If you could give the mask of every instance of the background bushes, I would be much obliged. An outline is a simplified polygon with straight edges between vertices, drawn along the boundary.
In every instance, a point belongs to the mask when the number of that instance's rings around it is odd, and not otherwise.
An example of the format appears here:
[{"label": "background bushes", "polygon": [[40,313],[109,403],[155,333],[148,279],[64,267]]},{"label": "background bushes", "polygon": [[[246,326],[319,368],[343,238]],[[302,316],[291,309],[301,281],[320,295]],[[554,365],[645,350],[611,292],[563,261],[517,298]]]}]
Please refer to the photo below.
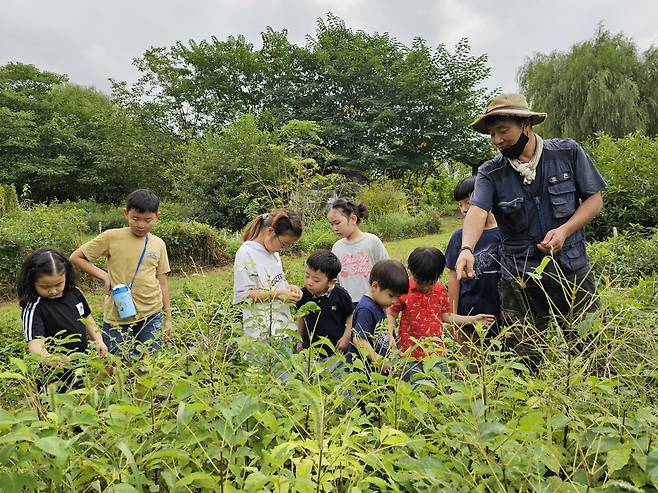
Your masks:
[{"label": "background bushes", "polygon": [[83,212],[73,208],[65,209],[56,209],[41,205],[28,210],[19,210],[0,218],[0,287],[4,293],[13,292],[17,275],[24,259],[30,252],[38,248],[49,246],[57,248],[68,255],[79,246],[86,236],[86,226]]},{"label": "background bushes", "polygon": [[616,139],[604,134],[598,134],[596,141],[588,146],[591,157],[607,181],[609,186],[603,191],[604,207],[602,211],[588,227],[588,234],[599,240],[612,235],[613,227],[624,230],[635,224],[650,228],[658,227],[658,148],[658,137],[653,138],[637,134],[630,135],[624,138]]},{"label": "background bushes", "polygon": [[208,225],[194,221],[183,222],[162,220],[157,223],[153,231],[158,236],[163,239],[167,247],[170,262],[174,268],[186,270],[195,266],[217,266],[231,262],[231,258],[226,252],[226,243],[218,231]]},{"label": "background bushes", "polygon": [[633,285],[642,279],[649,277],[658,271],[658,230],[654,230],[650,236],[646,236],[646,230],[640,227],[633,227],[617,237],[610,238],[606,241],[597,242],[588,246],[588,252],[596,275],[608,278],[616,284],[627,286]]}]

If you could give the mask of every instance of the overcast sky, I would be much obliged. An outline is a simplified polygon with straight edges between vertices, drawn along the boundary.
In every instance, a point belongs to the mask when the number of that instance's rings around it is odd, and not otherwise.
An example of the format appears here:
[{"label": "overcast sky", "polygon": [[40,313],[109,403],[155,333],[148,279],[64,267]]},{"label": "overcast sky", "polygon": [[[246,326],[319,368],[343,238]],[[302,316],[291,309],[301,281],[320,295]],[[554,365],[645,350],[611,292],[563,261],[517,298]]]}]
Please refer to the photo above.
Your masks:
[{"label": "overcast sky", "polygon": [[202,40],[214,35],[221,40],[232,34],[242,34],[259,46],[259,35],[268,25],[278,30],[287,28],[291,42],[305,45],[305,36],[314,33],[317,18],[331,12],[345,20],[349,27],[370,32],[386,32],[408,45],[415,36],[422,37],[433,46],[444,43],[450,46],[463,37],[469,38],[474,55],[487,53],[493,74],[484,84],[490,88],[501,87],[505,92],[517,89],[516,73],[526,58],[537,52],[547,53],[554,50],[567,50],[572,44],[591,38],[600,20],[613,33],[622,32],[631,37],[642,50],[658,43],[658,0],[652,0],[510,0],[506,1],[412,0],[213,0],[114,0],[105,2],[90,0],[2,0],[0,22],[0,65],[13,61],[31,63],[40,68],[69,75],[70,81],[109,92],[108,78],[133,82],[139,76],[130,63],[150,46],[169,46],[177,40]]}]

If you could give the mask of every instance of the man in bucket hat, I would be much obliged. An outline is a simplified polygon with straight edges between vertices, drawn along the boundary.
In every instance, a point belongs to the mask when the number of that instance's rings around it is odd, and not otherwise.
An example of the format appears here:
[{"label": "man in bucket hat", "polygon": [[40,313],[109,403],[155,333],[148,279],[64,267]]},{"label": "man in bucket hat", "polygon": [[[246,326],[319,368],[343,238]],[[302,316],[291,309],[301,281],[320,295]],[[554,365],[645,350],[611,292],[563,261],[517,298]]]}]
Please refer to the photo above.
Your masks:
[{"label": "man in bucket hat", "polygon": [[598,307],[595,284],[586,252],[583,228],[599,213],[603,204],[601,193],[606,183],[581,145],[570,139],[543,139],[532,130],[547,117],[546,113],[531,111],[524,96],[517,94],[502,94],[489,101],[483,114],[470,125],[475,130],[489,135],[500,154],[480,166],[464,224],[461,250],[456,265],[457,279],[475,278],[473,249],[481,235],[489,211],[493,212],[501,232],[501,264],[502,277],[498,287],[500,296],[502,325],[506,327],[505,345],[524,357],[529,368],[535,372],[542,360],[544,343],[551,320],[555,320],[573,349],[581,349],[586,338],[579,338],[576,328],[588,313],[594,313]]}]

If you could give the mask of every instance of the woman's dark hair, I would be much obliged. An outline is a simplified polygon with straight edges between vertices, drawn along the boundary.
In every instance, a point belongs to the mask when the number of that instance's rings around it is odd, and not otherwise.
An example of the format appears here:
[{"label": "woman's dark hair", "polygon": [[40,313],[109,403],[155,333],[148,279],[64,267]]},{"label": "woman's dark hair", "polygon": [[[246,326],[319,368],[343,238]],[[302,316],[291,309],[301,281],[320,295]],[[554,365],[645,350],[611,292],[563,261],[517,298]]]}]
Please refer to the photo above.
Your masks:
[{"label": "woman's dark hair", "polygon": [[309,256],[306,263],[309,268],[322,273],[330,280],[336,279],[342,268],[341,263],[335,254],[328,250],[318,249]]},{"label": "woman's dark hair", "polygon": [[408,258],[408,266],[416,282],[425,283],[436,283],[445,268],[445,256],[439,249],[432,247],[418,247],[412,251]]},{"label": "woman's dark hair", "polygon": [[29,302],[36,300],[38,296],[34,287],[35,282],[41,277],[45,275],[51,275],[65,274],[65,289],[76,288],[76,276],[74,267],[68,258],[61,252],[53,248],[42,248],[32,252],[24,261],[17,282],[17,291],[19,298],[19,303],[21,307],[25,307]]},{"label": "woman's dark hair", "polygon": [[379,261],[372,267],[369,278],[369,283],[378,282],[380,289],[389,290],[396,296],[408,293],[409,287],[409,280],[407,272],[402,263],[396,260],[388,259]]},{"label": "woman's dark hair", "polygon": [[454,190],[453,196],[455,201],[459,201],[467,198],[471,195],[474,190],[475,184],[475,176],[470,176],[461,180],[456,186]]},{"label": "woman's dark hair", "polygon": [[331,204],[331,209],[336,209],[343,215],[349,219],[353,213],[356,216],[358,225],[367,215],[367,210],[366,206],[362,202],[357,205],[350,201],[344,198],[338,198]]},{"label": "woman's dark hair", "polygon": [[153,192],[147,189],[138,189],[129,194],[126,201],[126,208],[128,211],[133,210],[142,213],[157,213],[159,210],[159,199]]},{"label": "woman's dark hair", "polygon": [[248,224],[244,232],[243,237],[243,241],[253,240],[259,235],[264,228],[268,227],[272,227],[276,236],[290,235],[296,238],[300,237],[302,233],[302,227],[301,220],[297,212],[291,209],[275,209],[268,213],[259,215]]}]

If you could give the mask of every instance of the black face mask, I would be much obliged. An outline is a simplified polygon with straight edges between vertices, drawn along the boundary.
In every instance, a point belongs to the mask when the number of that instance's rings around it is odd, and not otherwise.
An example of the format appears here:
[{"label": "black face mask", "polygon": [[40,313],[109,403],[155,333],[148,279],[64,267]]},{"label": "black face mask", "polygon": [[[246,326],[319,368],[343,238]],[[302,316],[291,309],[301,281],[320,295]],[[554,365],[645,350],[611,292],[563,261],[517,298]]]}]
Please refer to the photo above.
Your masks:
[{"label": "black face mask", "polygon": [[501,154],[505,157],[511,159],[516,159],[520,156],[529,140],[528,136],[522,131],[521,135],[515,144],[505,149],[501,150]]}]

